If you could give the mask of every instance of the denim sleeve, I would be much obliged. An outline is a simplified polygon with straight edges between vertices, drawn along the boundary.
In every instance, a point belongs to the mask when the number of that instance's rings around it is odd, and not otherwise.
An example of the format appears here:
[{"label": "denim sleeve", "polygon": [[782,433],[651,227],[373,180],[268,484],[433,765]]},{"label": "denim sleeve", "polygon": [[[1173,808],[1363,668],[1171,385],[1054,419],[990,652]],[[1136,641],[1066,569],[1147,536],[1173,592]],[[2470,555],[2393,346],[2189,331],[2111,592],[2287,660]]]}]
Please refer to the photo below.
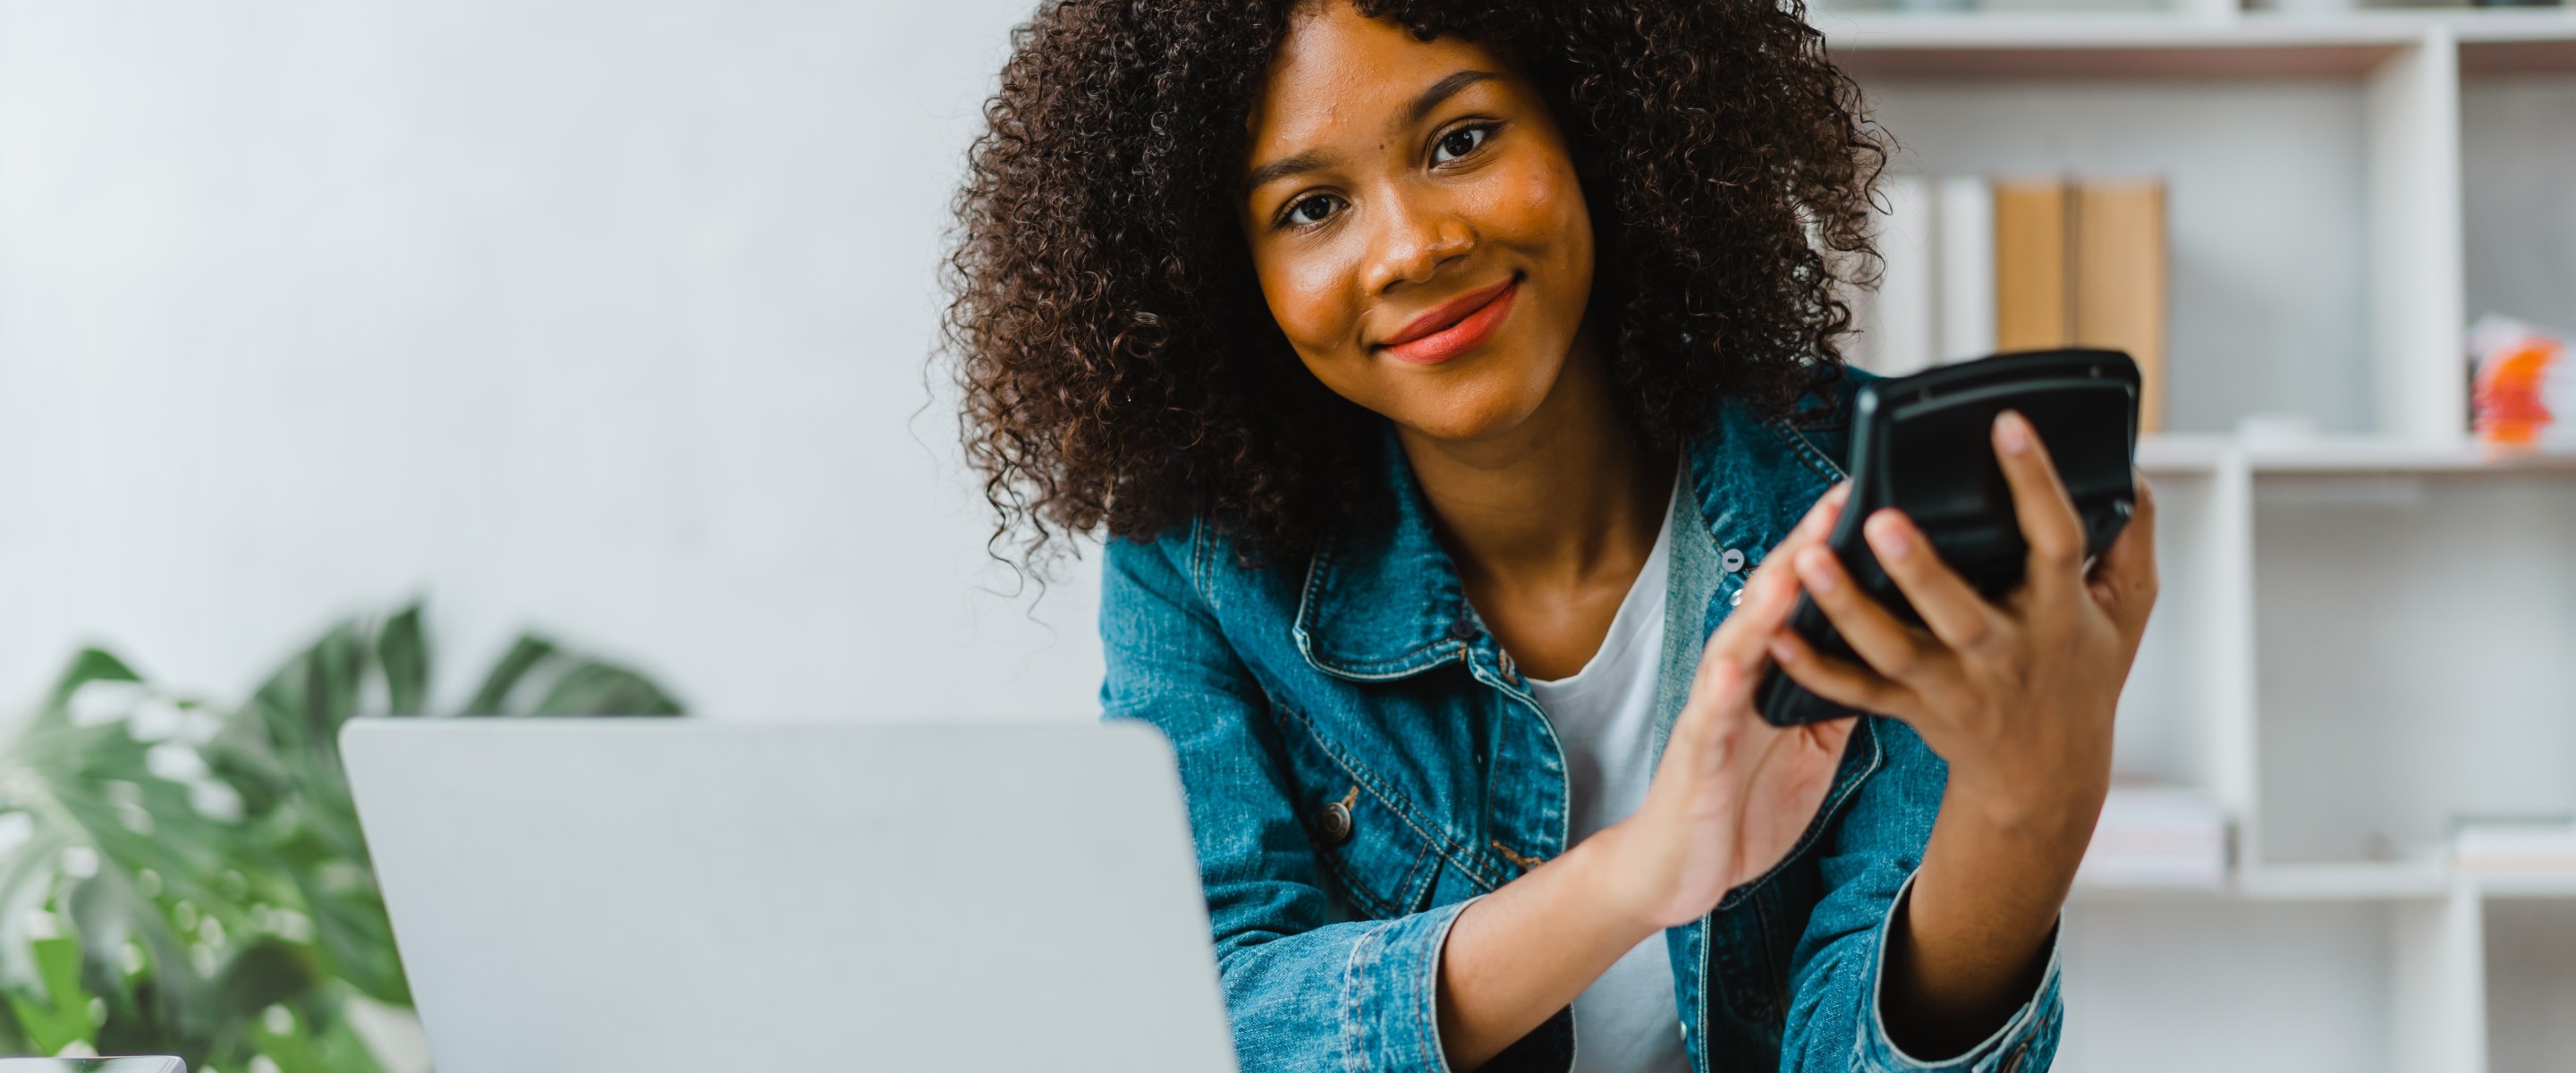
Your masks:
[{"label": "denim sleeve", "polygon": [[2052,930],[2047,966],[2033,994],[1991,1035],[1959,1056],[1928,1062],[1904,1053],[1889,1039],[1882,1016],[1882,968],[1887,934],[1918,867],[1946,780],[1946,766],[1911,730],[1896,720],[1872,716],[1884,753],[1883,767],[1856,792],[1820,862],[1827,891],[1815,908],[1790,964],[1793,994],[1784,1041],[1782,1066],[1785,1071],[2036,1073],[2052,1063],[2061,1024],[2059,930]]},{"label": "denim sleeve", "polygon": [[1295,812],[1296,794],[1284,771],[1263,695],[1173,553],[1188,554],[1191,548],[1113,541],[1106,553],[1100,623],[1107,669],[1102,695],[1105,719],[1141,719],[1165,732],[1176,751],[1239,1062],[1244,1073],[1336,1070],[1446,1070],[1436,1019],[1436,985],[1442,944],[1464,902],[1387,920],[1347,921],[1322,888],[1315,851]]}]

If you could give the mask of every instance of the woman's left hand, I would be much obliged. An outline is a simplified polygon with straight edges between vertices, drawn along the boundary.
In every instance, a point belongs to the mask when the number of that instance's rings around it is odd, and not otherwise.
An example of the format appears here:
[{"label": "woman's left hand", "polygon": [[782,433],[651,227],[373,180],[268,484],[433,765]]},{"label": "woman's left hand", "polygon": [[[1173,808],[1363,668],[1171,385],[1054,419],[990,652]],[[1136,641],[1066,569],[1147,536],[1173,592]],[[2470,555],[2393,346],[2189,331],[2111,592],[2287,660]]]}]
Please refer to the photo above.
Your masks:
[{"label": "woman's left hand", "polygon": [[1992,437],[2029,549],[2025,584],[1999,602],[1989,602],[1938,558],[1920,530],[1899,511],[1883,508],[1865,521],[1864,534],[1880,562],[1926,623],[1912,627],[1857,589],[1835,556],[1822,546],[1802,550],[1794,563],[1803,586],[1868,666],[1821,655],[1785,628],[1771,640],[1774,657],[1788,675],[1823,698],[1906,721],[1950,765],[1953,790],[1975,790],[1979,803],[2018,812],[2078,807],[2086,835],[2108,785],[2114,711],[2157,593],[2153,497],[2140,481],[2135,513],[2114,545],[2087,569],[2083,526],[2034,430],[2022,415],[2008,412],[1996,421]]}]

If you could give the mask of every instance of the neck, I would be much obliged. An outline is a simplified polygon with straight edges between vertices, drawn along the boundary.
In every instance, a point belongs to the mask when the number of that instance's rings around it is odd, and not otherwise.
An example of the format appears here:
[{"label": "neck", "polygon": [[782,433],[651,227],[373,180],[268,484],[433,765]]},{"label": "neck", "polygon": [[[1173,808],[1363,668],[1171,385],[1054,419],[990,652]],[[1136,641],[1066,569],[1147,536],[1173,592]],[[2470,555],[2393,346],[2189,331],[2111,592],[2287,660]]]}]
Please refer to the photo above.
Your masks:
[{"label": "neck", "polygon": [[1474,441],[1442,441],[1401,429],[1398,436],[1450,551],[1471,591],[1578,588],[1602,577],[1633,578],[1652,548],[1675,476],[1675,459],[1647,455],[1617,415],[1602,360],[1579,343],[1556,386],[1539,410],[1504,436]]}]

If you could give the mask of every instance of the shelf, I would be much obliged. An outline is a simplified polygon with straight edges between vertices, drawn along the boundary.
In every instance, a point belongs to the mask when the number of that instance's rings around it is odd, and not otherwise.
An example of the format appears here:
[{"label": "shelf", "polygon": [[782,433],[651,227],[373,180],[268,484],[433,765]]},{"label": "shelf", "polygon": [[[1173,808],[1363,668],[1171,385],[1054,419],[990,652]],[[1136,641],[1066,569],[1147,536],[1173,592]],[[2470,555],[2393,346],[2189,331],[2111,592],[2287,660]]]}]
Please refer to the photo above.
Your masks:
[{"label": "shelf", "polygon": [[2337,18],[2253,13],[2227,18],[2152,13],[1914,14],[1824,11],[1815,17],[1839,63],[1862,78],[2360,78],[2436,30],[2447,30],[2463,43],[2463,65],[2471,70],[2576,70],[2576,12],[2359,12]]},{"label": "shelf", "polygon": [[2479,893],[2487,897],[2520,898],[2576,898],[2576,870],[2561,871],[2511,870],[2463,870],[2457,873]]},{"label": "shelf", "polygon": [[2225,435],[2193,433],[2158,433],[2142,437],[2137,445],[2136,460],[2138,468],[2151,476],[2201,474],[2214,471],[2234,447],[2234,438]]},{"label": "shelf", "polygon": [[2374,901],[2434,898],[2449,894],[2453,880],[2446,866],[2441,861],[2392,861],[2283,864],[2269,864],[2239,871],[2235,890],[2248,899],[2268,901]]},{"label": "shelf", "polygon": [[2072,887],[2072,899],[2089,904],[2196,902],[2227,900],[2277,902],[2411,901],[2446,897],[2461,889],[2480,897],[2527,899],[2576,899],[2576,872],[2506,871],[2454,869],[2440,861],[2269,864],[2236,871],[2224,887],[2078,882]]},{"label": "shelf", "polygon": [[2530,473],[2576,473],[2576,455],[2535,455],[2491,456],[2481,446],[2465,442],[2454,445],[2424,444],[2378,437],[2324,436],[2254,443],[2247,446],[2249,462],[2258,474],[2316,474],[2361,473],[2446,475],[2480,475]]},{"label": "shelf", "polygon": [[2458,476],[2536,474],[2576,474],[2576,454],[2492,456],[2476,443],[2426,444],[2384,437],[2324,435],[2294,439],[2246,439],[2220,433],[2166,433],[2142,437],[2136,451],[2137,466],[2150,476],[2171,475],[2184,476],[2214,472],[2232,453],[2241,452],[2252,471],[2263,475],[2394,474],[2399,475]]}]

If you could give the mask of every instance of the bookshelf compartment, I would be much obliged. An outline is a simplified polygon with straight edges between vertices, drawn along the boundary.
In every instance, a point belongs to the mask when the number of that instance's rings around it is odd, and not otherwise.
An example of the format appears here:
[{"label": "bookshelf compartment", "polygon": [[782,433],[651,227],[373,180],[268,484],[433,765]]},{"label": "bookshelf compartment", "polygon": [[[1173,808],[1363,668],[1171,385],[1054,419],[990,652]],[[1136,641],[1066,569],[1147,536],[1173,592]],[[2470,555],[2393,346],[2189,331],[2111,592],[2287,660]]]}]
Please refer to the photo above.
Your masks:
[{"label": "bookshelf compartment", "polygon": [[2394,906],[2375,903],[2274,903],[2210,899],[2076,903],[2067,910],[2063,951],[2067,1016],[2056,1068],[2094,1073],[2154,1073],[2179,1069],[2250,1073],[2311,1069],[2395,1073],[2391,1052],[2401,1011],[2392,989]]},{"label": "bookshelf compartment", "polygon": [[2560,899],[2489,898],[2485,903],[2484,952],[2489,1069],[2493,1073],[2560,1073],[2576,1050],[2576,902]]},{"label": "bookshelf compartment", "polygon": [[2224,729],[2222,714],[2229,706],[2226,683],[2233,679],[2227,641],[2243,635],[2230,621],[2235,603],[2228,580],[2232,525],[2218,475],[2165,473],[2149,477],[2158,512],[2157,552],[2161,586],[2158,602],[2121,700],[2116,727],[2114,773],[2123,782],[2191,787],[2223,801]]},{"label": "bookshelf compartment", "polygon": [[[2499,73],[2463,79],[2461,119],[2466,311],[2470,318],[2494,312],[2565,333],[2576,333],[2576,42],[2564,42],[2566,66],[2554,72],[2513,67]],[[2463,46],[2463,65],[2470,66],[2478,46]]]},{"label": "bookshelf compartment", "polygon": [[1900,146],[1891,170],[1929,176],[2163,176],[2167,188],[2169,281],[2167,429],[2180,432],[2231,430],[2247,414],[2288,412],[2306,415],[2327,431],[2368,431],[2378,424],[2372,393],[2370,293],[2369,103],[2361,80],[2277,79],[2239,81],[1879,79],[1863,80],[1874,114]]},{"label": "bookshelf compartment", "polygon": [[2447,474],[2291,474],[2256,477],[2253,496],[2260,856],[2268,862],[2430,860],[2438,857],[2455,821],[2465,818],[2546,815],[2576,809],[2576,647],[2576,478],[2546,470]]}]

